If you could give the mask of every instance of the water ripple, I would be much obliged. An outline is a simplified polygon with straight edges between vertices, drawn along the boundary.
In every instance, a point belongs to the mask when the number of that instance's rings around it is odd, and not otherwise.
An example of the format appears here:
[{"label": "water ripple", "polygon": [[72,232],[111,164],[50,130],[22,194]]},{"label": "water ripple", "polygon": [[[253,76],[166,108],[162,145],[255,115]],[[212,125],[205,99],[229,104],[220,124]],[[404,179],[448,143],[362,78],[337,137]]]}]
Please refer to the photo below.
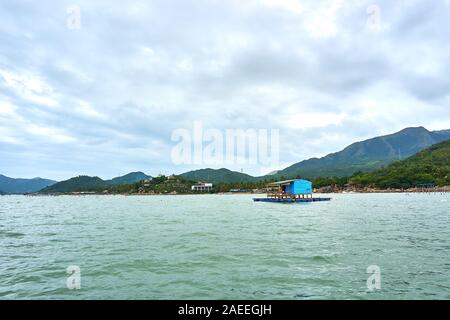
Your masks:
[{"label": "water ripple", "polygon": [[[151,197],[93,196],[28,197],[18,196],[0,197],[0,271],[0,299],[293,299],[449,299],[450,265],[447,258],[450,245],[450,202],[447,195],[357,194],[333,195],[333,201],[327,204],[289,205],[254,203],[251,196],[155,196]],[[374,292],[367,292],[367,268],[370,264],[379,266],[382,273],[382,290]],[[71,265],[80,266],[82,290],[66,289],[66,268]]]}]

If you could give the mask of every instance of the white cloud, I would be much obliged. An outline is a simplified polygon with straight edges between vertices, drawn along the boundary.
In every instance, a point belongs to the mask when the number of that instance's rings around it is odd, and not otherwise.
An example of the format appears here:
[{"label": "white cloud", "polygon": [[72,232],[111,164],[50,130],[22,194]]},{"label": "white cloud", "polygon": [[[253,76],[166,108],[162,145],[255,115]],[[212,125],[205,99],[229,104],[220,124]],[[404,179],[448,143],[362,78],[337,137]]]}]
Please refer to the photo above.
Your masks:
[{"label": "white cloud", "polygon": [[296,14],[301,14],[304,10],[304,8],[301,1],[297,0],[260,0],[260,4],[271,7],[276,7],[285,9]]},{"label": "white cloud", "polygon": [[25,127],[26,131],[33,135],[37,135],[43,137],[44,141],[56,143],[67,143],[76,141],[76,139],[64,133],[61,129],[49,127],[45,127],[39,126],[32,124],[30,124]]},{"label": "white cloud", "polygon": [[288,127],[292,129],[313,128],[322,128],[331,125],[340,125],[345,116],[344,114],[324,113],[306,113],[304,114],[301,113],[293,115],[287,116],[285,121]]},{"label": "white cloud", "polygon": [[[151,174],[181,172],[192,168],[175,166],[170,162],[171,132],[178,128],[190,128],[193,121],[200,120],[209,128],[270,128],[281,129],[281,161],[286,164],[335,151],[355,141],[419,124],[432,129],[445,129],[449,122],[450,81],[448,1],[376,1],[381,11],[379,32],[373,32],[367,25],[368,17],[367,8],[375,3],[367,0],[344,1],[282,0],[224,1],[156,0],[151,2],[132,0],[127,5],[108,1],[77,0],[82,19],[79,31],[66,28],[66,2],[43,1],[38,3],[5,0],[0,3],[0,163],[5,174],[19,175],[26,160],[37,159],[32,176],[51,174],[50,178],[65,178],[70,174],[88,173],[111,176],[129,169],[147,171]],[[263,168],[249,166],[243,169],[258,175]]]},{"label": "white cloud", "polygon": [[13,118],[13,119],[18,117],[16,113],[17,107],[16,107],[9,102],[7,101],[0,101],[0,116],[9,118]]},{"label": "white cloud", "polygon": [[87,102],[82,100],[75,101],[76,105],[75,110],[82,115],[92,118],[106,120],[107,118],[108,117],[104,114],[95,109],[92,105]]},{"label": "white cloud", "polygon": [[342,5],[344,1],[340,0],[334,0],[330,1],[324,1],[319,4],[315,3],[316,4],[310,6],[308,11],[304,15],[305,27],[309,34],[313,37],[319,37],[317,38],[335,36],[340,30],[339,28],[338,15]]},{"label": "white cloud", "polygon": [[2,77],[5,85],[16,93],[16,94],[30,102],[50,107],[54,107],[58,105],[58,102],[54,96],[55,96],[51,87],[48,85],[41,79],[37,77],[30,74],[21,74],[15,73],[5,70],[0,70],[0,77]]}]

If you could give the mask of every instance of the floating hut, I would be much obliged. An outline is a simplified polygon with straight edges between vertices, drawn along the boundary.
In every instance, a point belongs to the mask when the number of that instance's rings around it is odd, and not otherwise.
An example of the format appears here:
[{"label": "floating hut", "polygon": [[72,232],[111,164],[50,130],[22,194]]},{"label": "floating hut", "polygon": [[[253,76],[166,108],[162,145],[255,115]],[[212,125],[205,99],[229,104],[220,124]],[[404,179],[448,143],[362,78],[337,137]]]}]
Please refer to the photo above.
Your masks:
[{"label": "floating hut", "polygon": [[307,180],[299,179],[293,180],[288,180],[270,183],[268,186],[269,191],[266,198],[255,198],[252,200],[259,202],[279,202],[283,203],[302,202],[330,201],[332,198],[313,198],[313,191],[312,182]]}]

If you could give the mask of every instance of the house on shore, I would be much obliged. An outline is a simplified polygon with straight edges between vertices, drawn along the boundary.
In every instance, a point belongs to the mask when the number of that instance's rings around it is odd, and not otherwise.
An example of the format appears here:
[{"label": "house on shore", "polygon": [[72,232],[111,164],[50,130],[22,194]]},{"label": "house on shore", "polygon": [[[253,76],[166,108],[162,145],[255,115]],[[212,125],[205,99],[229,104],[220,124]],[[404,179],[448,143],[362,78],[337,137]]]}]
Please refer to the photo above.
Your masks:
[{"label": "house on shore", "polygon": [[192,186],[191,189],[192,191],[197,192],[208,192],[212,191],[213,185],[212,183],[198,182],[198,183]]}]

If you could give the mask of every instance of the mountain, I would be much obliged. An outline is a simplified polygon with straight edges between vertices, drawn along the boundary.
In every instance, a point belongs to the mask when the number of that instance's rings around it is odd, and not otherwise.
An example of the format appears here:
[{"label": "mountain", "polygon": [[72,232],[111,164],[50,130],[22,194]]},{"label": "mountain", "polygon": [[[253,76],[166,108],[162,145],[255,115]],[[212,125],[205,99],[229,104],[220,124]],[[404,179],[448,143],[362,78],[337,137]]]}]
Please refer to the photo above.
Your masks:
[{"label": "mountain", "polygon": [[57,183],[53,185],[41,190],[40,192],[45,193],[63,193],[78,192],[101,191],[110,187],[115,186],[121,185],[132,184],[147,179],[151,179],[151,177],[141,172],[134,172],[118,177],[114,178],[110,180],[103,180],[99,177],[81,176],[76,177],[63,181]]},{"label": "mountain", "polygon": [[105,181],[98,177],[82,176],[77,176],[79,177],[74,177],[64,181],[62,181],[39,191],[42,193],[55,193],[59,192],[62,193],[71,192],[94,191],[99,191],[99,190],[107,187],[108,185]]},{"label": "mountain", "polygon": [[189,180],[196,181],[206,181],[216,183],[254,182],[256,181],[280,179],[285,178],[294,178],[298,176],[309,178],[325,177],[329,177],[333,176],[340,177],[350,176],[357,172],[369,172],[380,168],[391,163],[408,157],[439,142],[450,139],[450,130],[434,131],[429,131],[422,127],[414,127],[404,129],[396,133],[378,137],[359,142],[353,143],[341,151],[333,153],[321,158],[313,158],[299,162],[282,170],[259,177],[255,177],[245,174],[231,171],[227,169],[203,169],[188,172],[180,175]]},{"label": "mountain", "polygon": [[216,183],[229,183],[244,182],[255,181],[256,178],[246,174],[229,170],[224,168],[220,169],[213,169],[207,168],[209,169],[203,169],[187,172],[180,175],[187,180],[194,181],[200,181]]},{"label": "mountain", "polygon": [[422,127],[416,127],[412,128],[407,128],[393,134],[374,138],[352,144],[339,152],[330,154],[322,158],[314,158],[297,163],[277,173],[277,177],[292,177],[301,176],[310,178],[314,177],[337,176],[349,176],[358,171],[365,172],[374,170],[398,160],[404,159],[430,146],[445,140],[450,139],[450,130],[435,131],[431,132]]},{"label": "mountain", "polygon": [[113,185],[117,185],[128,184],[136,183],[144,180],[151,179],[152,177],[145,174],[146,173],[140,172],[133,172],[123,176],[117,177],[112,179],[108,181],[107,182]]},{"label": "mountain", "polygon": [[351,184],[356,185],[371,186],[381,188],[409,188],[414,187],[420,184],[432,184],[441,186],[450,185],[450,140],[448,140],[434,145],[405,160],[396,162],[385,168],[369,173],[355,175],[350,180]]},{"label": "mountain", "polygon": [[3,175],[0,175],[0,190],[4,193],[17,194],[37,192],[43,188],[50,186],[56,183],[57,181],[39,178],[27,179],[18,179],[7,177]]}]

